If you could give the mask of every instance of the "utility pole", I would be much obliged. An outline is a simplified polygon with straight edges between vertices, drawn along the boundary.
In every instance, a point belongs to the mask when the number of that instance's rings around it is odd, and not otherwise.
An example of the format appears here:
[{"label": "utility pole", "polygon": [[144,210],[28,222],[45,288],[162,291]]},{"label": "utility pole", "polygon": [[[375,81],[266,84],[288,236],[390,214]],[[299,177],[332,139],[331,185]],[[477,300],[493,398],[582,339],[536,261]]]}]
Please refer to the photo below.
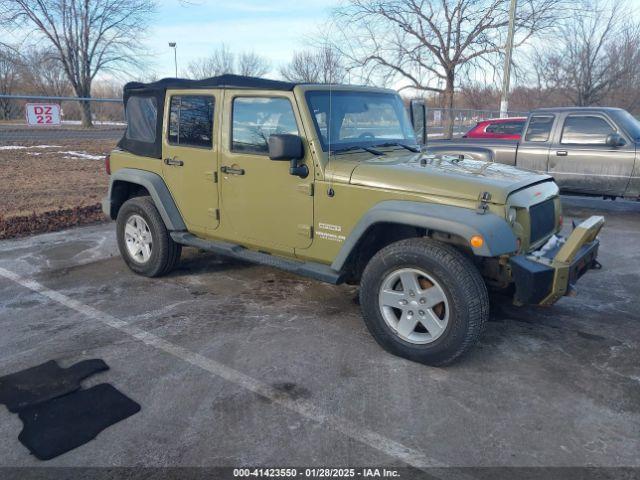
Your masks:
[{"label": "utility pole", "polygon": [[176,79],[178,77],[177,64],[177,43],[175,42],[169,42],[169,47],[174,49],[174,61],[175,71],[175,75]]},{"label": "utility pole", "polygon": [[507,117],[508,113],[508,101],[510,82],[510,75],[512,54],[514,38],[515,18],[517,0],[511,0],[510,4],[508,34],[505,55],[505,60],[503,78],[502,96],[500,106],[500,117],[503,118]]}]

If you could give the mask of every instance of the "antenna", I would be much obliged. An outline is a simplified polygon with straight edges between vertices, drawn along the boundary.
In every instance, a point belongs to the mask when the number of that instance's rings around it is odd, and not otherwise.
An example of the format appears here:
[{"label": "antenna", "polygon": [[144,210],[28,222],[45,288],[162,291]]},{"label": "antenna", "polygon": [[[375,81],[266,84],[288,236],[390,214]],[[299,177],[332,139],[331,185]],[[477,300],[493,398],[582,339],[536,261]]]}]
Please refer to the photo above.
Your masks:
[{"label": "antenna", "polygon": [[326,65],[329,69],[329,111],[327,121],[328,149],[329,158],[329,162],[331,158],[331,129],[330,122],[332,118],[332,92],[333,86],[332,69],[330,64],[331,60],[331,53],[329,44],[325,43],[325,53],[324,51]]}]

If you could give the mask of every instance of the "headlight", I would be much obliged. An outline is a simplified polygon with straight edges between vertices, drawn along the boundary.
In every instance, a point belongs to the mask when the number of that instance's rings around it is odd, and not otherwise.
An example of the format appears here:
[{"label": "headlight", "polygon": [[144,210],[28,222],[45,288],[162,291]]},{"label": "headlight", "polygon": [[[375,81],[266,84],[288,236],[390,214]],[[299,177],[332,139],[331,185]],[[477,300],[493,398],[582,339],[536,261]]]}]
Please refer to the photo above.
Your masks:
[{"label": "headlight", "polygon": [[510,225],[512,225],[514,224],[516,220],[517,212],[515,208],[511,207],[508,209],[507,219]]}]

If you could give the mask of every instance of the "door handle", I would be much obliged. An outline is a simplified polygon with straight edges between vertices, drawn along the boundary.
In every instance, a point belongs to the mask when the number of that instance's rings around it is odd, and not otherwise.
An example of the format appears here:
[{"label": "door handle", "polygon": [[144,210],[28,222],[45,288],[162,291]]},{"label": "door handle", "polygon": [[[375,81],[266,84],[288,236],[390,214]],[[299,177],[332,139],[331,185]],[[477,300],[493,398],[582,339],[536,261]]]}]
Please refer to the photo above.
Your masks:
[{"label": "door handle", "polygon": [[557,152],[556,150],[556,155],[559,156],[567,156],[568,154],[569,153],[565,150],[558,150]]},{"label": "door handle", "polygon": [[241,168],[235,168],[227,166],[222,166],[220,170],[221,170],[222,173],[236,175],[243,175],[245,174],[245,170]]},{"label": "door handle", "polygon": [[179,166],[183,166],[184,164],[185,163],[181,160],[179,160],[175,157],[171,158],[166,158],[165,157],[164,162],[166,165]]}]

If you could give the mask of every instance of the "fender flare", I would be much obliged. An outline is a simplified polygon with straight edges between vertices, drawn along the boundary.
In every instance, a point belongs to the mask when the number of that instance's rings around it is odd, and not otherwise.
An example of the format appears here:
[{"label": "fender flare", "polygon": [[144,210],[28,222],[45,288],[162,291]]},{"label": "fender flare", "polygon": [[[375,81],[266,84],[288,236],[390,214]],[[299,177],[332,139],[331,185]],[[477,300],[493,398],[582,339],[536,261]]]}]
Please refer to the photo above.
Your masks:
[{"label": "fender flare", "polygon": [[486,257],[495,257],[517,251],[517,239],[506,221],[497,215],[490,213],[479,214],[474,210],[466,208],[411,201],[393,201],[380,202],[367,211],[345,240],[342,247],[331,266],[335,270],[342,270],[349,255],[368,229],[376,223],[393,223],[422,228],[457,235],[468,240],[474,235],[482,235],[485,241],[481,248],[471,247],[475,255]]},{"label": "fender flare", "polygon": [[171,194],[162,177],[152,172],[141,170],[128,168],[124,168],[113,173],[110,177],[108,197],[103,200],[103,210],[105,214],[114,219],[116,209],[120,206],[113,198],[113,186],[118,182],[124,182],[139,185],[145,188],[151,196],[168,230],[173,231],[181,231],[186,230],[186,226]]}]

